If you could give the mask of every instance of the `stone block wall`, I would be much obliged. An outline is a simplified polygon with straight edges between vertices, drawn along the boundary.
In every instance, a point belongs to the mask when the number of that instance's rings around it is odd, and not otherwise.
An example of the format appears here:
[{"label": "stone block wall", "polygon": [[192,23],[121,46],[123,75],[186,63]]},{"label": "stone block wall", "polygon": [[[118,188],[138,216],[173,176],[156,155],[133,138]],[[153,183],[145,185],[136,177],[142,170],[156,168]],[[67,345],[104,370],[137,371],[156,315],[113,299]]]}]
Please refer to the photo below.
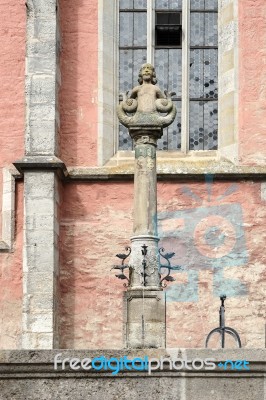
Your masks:
[{"label": "stone block wall", "polygon": [[[0,352],[0,398],[7,400],[17,400],[24,398],[31,400],[74,399],[85,399],[99,400],[108,396],[108,399],[115,400],[119,398],[128,399],[142,398],[146,400],[158,400],[162,399],[173,400],[219,400],[223,398],[238,400],[248,400],[252,398],[259,400],[265,400],[265,350],[216,351],[193,350],[187,351],[177,349],[154,351],[147,349],[135,352],[110,350],[101,352],[81,351],[61,351],[61,359],[74,357],[79,360],[103,356],[108,360],[112,357],[119,359],[125,356],[130,360],[136,357],[162,358],[166,360],[174,357],[184,360],[215,358],[216,362],[215,370],[193,370],[181,369],[180,371],[170,370],[168,361],[164,362],[163,368],[155,370],[150,375],[145,371],[125,371],[114,375],[109,371],[71,370],[67,364],[65,370],[54,369],[54,358],[59,351],[27,351]],[[229,359],[233,360],[248,360],[250,370],[235,370],[219,368],[218,364]]]}]

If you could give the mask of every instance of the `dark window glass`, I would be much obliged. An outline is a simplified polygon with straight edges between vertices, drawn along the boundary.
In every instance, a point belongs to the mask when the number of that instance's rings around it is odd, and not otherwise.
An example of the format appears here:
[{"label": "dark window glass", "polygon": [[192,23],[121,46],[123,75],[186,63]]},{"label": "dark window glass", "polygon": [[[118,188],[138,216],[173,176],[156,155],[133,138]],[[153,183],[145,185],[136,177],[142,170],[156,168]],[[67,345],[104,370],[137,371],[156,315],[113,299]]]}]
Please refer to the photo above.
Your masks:
[{"label": "dark window glass", "polygon": [[182,40],[181,17],[181,13],[175,12],[157,12],[156,15],[155,38],[155,46],[166,46],[168,47],[181,46]]}]

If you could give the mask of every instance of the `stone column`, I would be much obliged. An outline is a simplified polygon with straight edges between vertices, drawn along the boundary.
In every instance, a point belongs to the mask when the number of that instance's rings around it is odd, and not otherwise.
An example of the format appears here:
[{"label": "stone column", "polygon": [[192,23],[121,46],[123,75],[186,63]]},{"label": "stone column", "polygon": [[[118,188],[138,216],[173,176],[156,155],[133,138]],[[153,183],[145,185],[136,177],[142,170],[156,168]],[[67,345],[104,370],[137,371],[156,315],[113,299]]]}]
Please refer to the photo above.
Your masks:
[{"label": "stone column", "polygon": [[[158,249],[158,245],[159,239],[157,235],[157,185],[156,162],[156,153],[157,141],[162,135],[162,129],[159,127],[152,127],[148,129],[134,127],[128,130],[134,142],[135,152],[134,199],[134,215],[133,236],[131,240],[130,275],[130,286],[126,294],[126,313],[127,317],[126,326],[126,345],[130,348],[165,348],[165,298],[160,283],[159,271],[160,263]],[[145,257],[145,267],[143,264],[144,259],[143,254],[143,245],[147,246],[147,254]]]},{"label": "stone column", "polygon": [[25,157],[13,163],[24,175],[24,233],[23,256],[23,296],[22,335],[21,346],[25,349],[50,349],[59,347],[57,328],[58,309],[57,304],[57,280],[59,269],[58,242],[59,224],[57,211],[59,202],[59,170],[65,171],[64,164],[57,158],[58,150],[58,136],[59,114],[57,108],[57,93],[59,81],[58,61],[59,37],[57,0],[27,0],[27,32],[26,73],[26,121],[25,144]]},{"label": "stone column", "polygon": [[[156,153],[157,141],[162,135],[162,129],[154,127],[149,129],[137,128],[128,129],[133,140],[135,149],[134,197],[133,228],[133,237],[131,238],[132,248],[130,264],[132,268],[131,277],[131,288],[138,289],[143,287],[156,290],[160,289],[159,270],[159,261],[157,227],[157,185],[156,162]],[[146,261],[145,276],[142,275],[142,261],[143,259],[141,246],[144,244],[148,246]]]},{"label": "stone column", "polygon": [[[125,326],[126,346],[130,348],[165,348],[165,298],[160,281],[160,264],[158,247],[157,224],[157,191],[156,154],[157,140],[162,136],[163,128],[169,126],[174,120],[176,113],[176,109],[171,99],[172,93],[162,92],[156,84],[156,75],[154,67],[150,64],[143,64],[139,72],[139,86],[134,87],[130,93],[121,94],[122,100],[117,109],[117,114],[121,123],[129,129],[129,133],[134,142],[135,152],[134,193],[134,217],[133,236],[131,240],[131,253],[129,265],[129,286],[125,295],[126,311],[126,322]],[[160,113],[164,113],[163,117]]]}]

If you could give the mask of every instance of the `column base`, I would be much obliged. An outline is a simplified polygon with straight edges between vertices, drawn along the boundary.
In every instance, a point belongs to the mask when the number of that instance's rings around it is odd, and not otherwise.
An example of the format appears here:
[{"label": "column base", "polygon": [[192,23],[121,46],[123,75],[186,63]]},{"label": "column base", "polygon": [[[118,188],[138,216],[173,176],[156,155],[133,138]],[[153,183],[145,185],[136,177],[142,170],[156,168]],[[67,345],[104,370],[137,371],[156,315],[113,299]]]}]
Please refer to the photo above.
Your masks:
[{"label": "column base", "polygon": [[124,298],[125,310],[125,342],[126,348],[130,348],[134,349],[141,348],[166,348],[166,312],[165,293],[157,290],[135,290],[128,290],[125,294]]}]

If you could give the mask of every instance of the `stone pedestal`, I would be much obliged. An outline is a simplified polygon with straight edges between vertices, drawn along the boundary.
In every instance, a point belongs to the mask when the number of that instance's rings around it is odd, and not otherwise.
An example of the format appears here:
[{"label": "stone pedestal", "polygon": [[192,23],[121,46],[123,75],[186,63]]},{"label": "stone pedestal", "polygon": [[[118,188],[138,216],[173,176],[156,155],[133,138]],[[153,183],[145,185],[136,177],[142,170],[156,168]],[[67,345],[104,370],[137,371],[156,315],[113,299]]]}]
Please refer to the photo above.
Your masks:
[{"label": "stone pedestal", "polygon": [[144,290],[128,290],[125,294],[126,316],[125,335],[126,347],[134,349],[139,348],[165,348],[166,344],[166,318],[165,295],[164,291],[152,290]]}]

